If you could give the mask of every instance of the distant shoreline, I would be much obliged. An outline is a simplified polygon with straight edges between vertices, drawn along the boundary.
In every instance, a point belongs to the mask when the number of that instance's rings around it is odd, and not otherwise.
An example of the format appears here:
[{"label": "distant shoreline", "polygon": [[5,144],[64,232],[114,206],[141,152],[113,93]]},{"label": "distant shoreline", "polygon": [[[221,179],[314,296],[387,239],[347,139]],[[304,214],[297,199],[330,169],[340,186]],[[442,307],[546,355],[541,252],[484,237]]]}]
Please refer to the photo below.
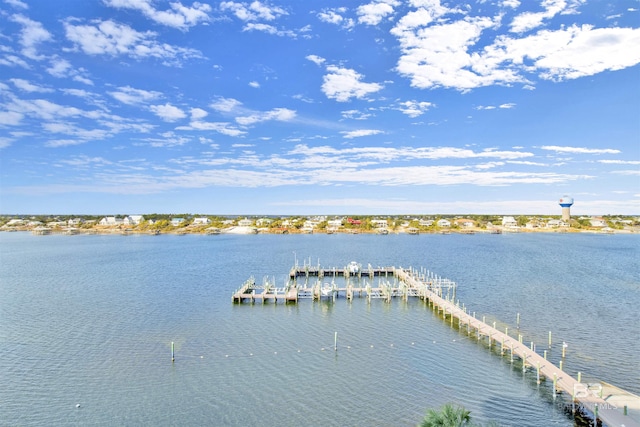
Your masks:
[{"label": "distant shoreline", "polygon": [[457,234],[464,235],[487,234],[499,235],[504,234],[585,234],[640,234],[640,227],[632,227],[625,229],[609,229],[545,228],[528,229],[524,228],[508,229],[497,227],[490,229],[465,229],[409,230],[405,228],[384,231],[378,230],[363,230],[355,229],[302,231],[297,229],[277,230],[267,228],[245,227],[231,227],[216,229],[209,227],[187,227],[168,230],[155,230],[121,227],[111,227],[96,226],[88,228],[58,227],[22,227],[0,228],[0,232],[29,232],[35,235],[178,235],[242,235],[265,234],[324,234],[328,235],[335,234],[364,234],[385,236],[402,234],[413,235],[427,234],[442,235]]}]

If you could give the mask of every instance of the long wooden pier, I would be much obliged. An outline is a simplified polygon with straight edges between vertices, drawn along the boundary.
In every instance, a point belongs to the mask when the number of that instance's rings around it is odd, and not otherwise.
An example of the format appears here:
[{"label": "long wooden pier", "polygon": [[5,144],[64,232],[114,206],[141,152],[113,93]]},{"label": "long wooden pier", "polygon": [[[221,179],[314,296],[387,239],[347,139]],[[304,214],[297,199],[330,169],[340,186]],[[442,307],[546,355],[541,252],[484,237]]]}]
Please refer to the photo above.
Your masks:
[{"label": "long wooden pier", "polygon": [[[514,338],[508,334],[508,330],[501,331],[479,319],[469,313],[467,308],[455,302],[456,283],[440,277],[429,271],[417,271],[411,268],[393,267],[364,268],[353,263],[343,268],[321,268],[317,266],[295,266],[290,270],[288,283],[279,289],[275,284],[275,279],[265,278],[259,286],[251,276],[232,296],[232,302],[239,303],[248,301],[265,303],[270,300],[274,302],[295,303],[304,298],[336,300],[341,297],[351,300],[356,297],[377,298],[389,302],[394,298],[420,298],[454,326],[454,321],[460,329],[466,326],[468,333],[476,335],[478,340],[487,340],[490,347],[499,347],[501,355],[509,355],[512,363],[516,357],[521,361],[523,371],[535,371],[538,383],[546,379],[553,382],[553,394],[566,393],[575,407],[588,411],[597,419],[611,427],[640,427],[640,423],[626,415],[626,408],[620,408],[603,398],[601,387],[595,390],[575,379],[559,367],[547,360],[545,351],[543,356],[538,353],[533,345],[528,346],[522,342],[522,335]],[[334,280],[338,277],[343,278],[344,286],[338,286]],[[634,404],[640,405],[638,397],[628,394],[634,398]],[[378,286],[372,285],[374,278],[378,278]],[[322,282],[329,277],[331,282]]]}]

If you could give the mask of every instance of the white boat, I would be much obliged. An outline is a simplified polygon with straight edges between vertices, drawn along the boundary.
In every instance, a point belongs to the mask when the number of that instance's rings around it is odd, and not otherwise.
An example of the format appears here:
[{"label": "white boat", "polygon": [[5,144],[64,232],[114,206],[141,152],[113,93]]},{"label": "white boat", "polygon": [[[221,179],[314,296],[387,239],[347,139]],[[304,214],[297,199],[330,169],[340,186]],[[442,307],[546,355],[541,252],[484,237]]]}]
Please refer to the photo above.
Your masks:
[{"label": "white boat", "polygon": [[321,290],[322,297],[323,296],[330,296],[333,289],[333,288],[330,284],[326,283],[325,283]]},{"label": "white boat", "polygon": [[351,274],[356,274],[359,272],[360,268],[357,262],[355,261],[353,261],[349,263],[348,269]]}]

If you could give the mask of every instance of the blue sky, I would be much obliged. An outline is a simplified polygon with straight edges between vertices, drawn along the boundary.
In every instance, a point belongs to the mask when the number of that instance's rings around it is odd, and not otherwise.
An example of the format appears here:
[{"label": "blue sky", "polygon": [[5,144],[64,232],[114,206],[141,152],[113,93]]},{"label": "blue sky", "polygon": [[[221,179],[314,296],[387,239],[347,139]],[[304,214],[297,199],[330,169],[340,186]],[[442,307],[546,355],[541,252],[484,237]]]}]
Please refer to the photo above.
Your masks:
[{"label": "blue sky", "polygon": [[75,0],[55,1],[0,0],[0,213],[121,214],[151,213],[262,214],[430,214],[434,213],[559,214],[558,199],[565,194],[574,196],[573,214],[640,214],[640,2],[636,0],[483,0],[463,2],[430,0],[316,1],[252,1]]}]

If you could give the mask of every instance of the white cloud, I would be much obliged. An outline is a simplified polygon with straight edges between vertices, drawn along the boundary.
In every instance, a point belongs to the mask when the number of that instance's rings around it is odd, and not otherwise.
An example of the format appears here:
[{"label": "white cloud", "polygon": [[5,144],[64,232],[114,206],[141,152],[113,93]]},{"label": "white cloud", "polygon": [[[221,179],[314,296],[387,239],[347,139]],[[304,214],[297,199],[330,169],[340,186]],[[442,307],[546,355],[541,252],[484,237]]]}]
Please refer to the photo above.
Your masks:
[{"label": "white cloud", "polygon": [[37,47],[39,44],[53,39],[53,36],[43,27],[41,23],[32,20],[20,14],[10,16],[12,21],[22,25],[22,29],[20,33],[20,43],[23,47],[22,52],[23,55],[31,59],[40,60],[44,59],[44,56],[37,54]]},{"label": "white cloud", "polygon": [[10,54],[8,54],[3,57],[4,58],[0,58],[0,65],[10,66],[11,67],[18,66],[27,69],[29,69],[29,65],[22,59],[15,55]]},{"label": "white cloud", "polygon": [[169,122],[173,122],[186,117],[187,116],[185,112],[179,108],[170,104],[171,103],[167,103],[163,105],[153,105],[149,107],[150,110],[164,121]]},{"label": "white cloud", "polygon": [[503,0],[500,5],[502,7],[508,7],[513,9],[517,9],[520,5],[520,1],[518,0]]},{"label": "white cloud", "polygon": [[[13,139],[5,137],[0,137],[0,149],[3,149],[9,147],[14,141]],[[1,112],[0,115],[2,114]]]},{"label": "white cloud", "polygon": [[60,78],[67,77],[72,69],[71,64],[67,60],[59,58],[54,58],[50,60],[51,66],[45,70],[50,74],[55,77]]},{"label": "white cloud", "polygon": [[323,78],[322,90],[328,98],[337,100],[339,102],[346,102],[355,97],[359,99],[366,97],[368,94],[377,92],[384,87],[377,83],[366,83],[361,81],[363,76],[358,73],[354,70],[345,68],[340,68],[336,66],[327,66],[328,73]]},{"label": "white cloud", "polygon": [[517,105],[514,103],[505,103],[503,104],[498,105],[500,106],[489,105],[485,106],[481,105],[474,107],[477,110],[494,110],[499,108],[500,109],[511,109],[515,107]]},{"label": "white cloud", "polygon": [[53,92],[53,89],[42,87],[31,83],[23,79],[13,78],[9,79],[17,88],[23,91],[27,92],[32,93],[36,92],[41,93]]},{"label": "white cloud", "polygon": [[109,6],[117,8],[137,10],[141,12],[148,18],[157,23],[182,30],[187,30],[191,27],[197,25],[202,22],[206,24],[210,19],[208,15],[212,8],[207,3],[194,2],[191,7],[187,7],[179,2],[170,2],[171,10],[161,11],[154,8],[152,4],[152,0],[102,0]]},{"label": "white cloud", "polygon": [[249,86],[253,88],[260,88],[260,83],[256,81],[251,81],[250,83],[249,81]]},{"label": "white cloud", "polygon": [[599,163],[608,164],[628,165],[640,165],[640,161],[619,160],[618,160],[598,160]]},{"label": "white cloud", "polygon": [[267,5],[256,0],[250,3],[244,3],[229,1],[221,2],[219,7],[221,11],[229,11],[235,15],[239,19],[243,21],[255,21],[262,20],[271,21],[276,19],[283,15],[288,15],[287,11],[279,7]]},{"label": "white cloud", "polygon": [[325,61],[325,59],[316,55],[310,55],[306,56],[307,61],[308,60],[315,63],[317,65],[322,65]]},{"label": "white cloud", "polygon": [[192,121],[193,120],[198,120],[203,118],[207,116],[208,114],[205,110],[198,108],[192,108],[190,111]]},{"label": "white cloud", "polygon": [[506,39],[500,40],[497,46],[503,48],[507,58],[514,63],[522,65],[528,59],[533,60],[535,69],[539,70],[541,78],[552,80],[572,79],[596,74],[608,70],[617,70],[636,65],[640,62],[640,50],[634,48],[640,44],[640,29],[624,28],[607,28],[595,29],[587,25],[580,27],[574,25],[565,29],[556,31],[542,31],[532,36],[520,40]]},{"label": "white cloud", "polygon": [[14,111],[0,111],[0,125],[16,126],[19,125],[24,117],[24,114]]},{"label": "white cloud", "polygon": [[358,129],[360,130],[350,131],[345,131],[341,132],[341,133],[345,139],[350,139],[362,137],[375,135],[383,133],[381,130],[367,129]]},{"label": "white cloud", "polygon": [[365,120],[372,116],[372,114],[368,113],[364,113],[358,110],[346,110],[341,112],[341,116],[344,118],[355,120]]},{"label": "white cloud", "polygon": [[318,13],[318,18],[323,22],[337,25],[341,24],[344,20],[343,16],[338,12],[334,10],[325,10]]},{"label": "white cloud", "polygon": [[277,108],[270,111],[257,113],[248,116],[240,117],[236,117],[236,122],[242,125],[247,126],[262,122],[274,120],[277,121],[290,121],[296,117],[296,111],[285,108]]},{"label": "white cloud", "polygon": [[394,14],[394,7],[398,6],[400,2],[393,0],[384,0],[382,1],[377,1],[360,6],[357,8],[358,22],[367,25],[378,25],[386,16]]},{"label": "white cloud", "polygon": [[526,80],[508,68],[501,69],[482,55],[469,53],[469,49],[478,42],[483,31],[498,26],[498,21],[490,18],[476,17],[425,27],[416,26],[414,22],[408,23],[404,19],[391,31],[400,41],[402,53],[395,69],[402,75],[410,78],[412,86],[420,88],[451,87],[464,91],[483,86],[521,82]]},{"label": "white cloud", "polygon": [[138,59],[145,58],[154,58],[162,60],[164,65],[181,66],[183,59],[202,58],[201,52],[195,49],[178,47],[156,41],[157,34],[151,31],[139,32],[126,25],[109,20],[105,21],[93,21],[91,25],[75,25],[73,19],[69,19],[64,24],[67,39],[74,43],[75,47],[90,55],[101,55],[118,56],[123,55]]},{"label": "white cloud", "polygon": [[71,107],[60,105],[44,99],[26,100],[14,99],[9,105],[8,107],[10,111],[39,118],[46,120],[50,120],[73,117],[86,117],[92,114],[79,109],[75,107]]},{"label": "white cloud", "polygon": [[133,88],[129,86],[124,87],[119,87],[117,91],[106,92],[111,96],[121,102],[128,105],[143,104],[159,98],[163,95],[159,92],[155,91],[149,91],[138,89]]},{"label": "white cloud", "polygon": [[544,150],[553,151],[560,153],[565,153],[588,154],[619,154],[621,150],[613,149],[594,149],[581,147],[559,146],[541,146],[540,148]]},{"label": "white cloud", "polygon": [[242,106],[241,102],[235,99],[231,98],[225,98],[221,97],[216,99],[210,106],[214,110],[227,113],[234,111],[238,109]]},{"label": "white cloud", "polygon": [[23,9],[28,9],[28,5],[25,3],[19,0],[4,0],[5,3],[16,8]]},{"label": "white cloud", "polygon": [[510,32],[522,33],[540,26],[544,20],[552,18],[557,14],[562,12],[567,5],[565,0],[542,0],[542,6],[546,9],[541,12],[524,12],[514,18],[511,24]]},{"label": "white cloud", "polygon": [[[640,64],[640,50],[634,48],[640,44],[640,28],[594,28],[590,25],[561,27],[557,30],[544,30],[522,37],[518,35],[499,35],[492,40],[484,35],[492,37],[490,30],[498,29],[501,24],[502,15],[491,17],[473,17],[467,16],[457,20],[450,19],[444,20],[444,15],[462,12],[431,3],[404,15],[390,32],[399,39],[402,54],[397,63],[396,72],[410,79],[412,86],[419,88],[447,87],[465,91],[484,86],[522,84],[525,89],[534,89],[529,77],[536,75],[543,79],[558,81],[592,75],[609,70],[617,70]],[[545,14],[574,13],[582,1],[544,0]],[[519,29],[529,28],[534,24],[524,24],[522,19]]]},{"label": "white cloud", "polygon": [[205,122],[197,120],[192,120],[188,126],[180,126],[176,127],[176,130],[187,130],[210,131],[214,131],[219,133],[225,135],[233,137],[238,137],[246,134],[246,132],[241,130],[233,126],[228,123],[222,122]]},{"label": "white cloud", "polygon": [[412,118],[418,117],[428,111],[435,104],[424,101],[420,101],[411,100],[407,101],[398,103],[398,110]]},{"label": "white cloud", "polygon": [[286,36],[294,38],[297,36],[295,32],[288,30],[280,30],[273,26],[268,24],[260,23],[255,23],[251,22],[244,25],[243,31],[258,31],[273,35],[282,36]]}]

